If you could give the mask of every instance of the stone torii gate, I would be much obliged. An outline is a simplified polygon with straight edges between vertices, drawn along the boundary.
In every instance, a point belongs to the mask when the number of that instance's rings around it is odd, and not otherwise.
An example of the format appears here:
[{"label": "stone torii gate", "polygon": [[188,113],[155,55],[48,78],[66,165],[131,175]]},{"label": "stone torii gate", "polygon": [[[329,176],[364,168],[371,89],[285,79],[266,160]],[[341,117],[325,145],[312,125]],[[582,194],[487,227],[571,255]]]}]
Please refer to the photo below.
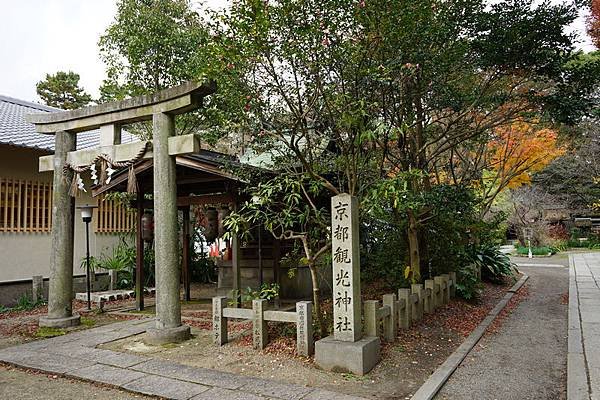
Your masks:
[{"label": "stone torii gate", "polygon": [[[74,199],[69,194],[70,183],[73,177],[73,171],[64,165],[79,166],[89,165],[99,154],[109,155],[114,162],[130,161],[140,150],[140,142],[121,144],[121,126],[135,122],[152,120],[153,141],[151,150],[144,153],[144,158],[153,158],[154,168],[155,249],[156,269],[156,327],[147,331],[146,341],[156,344],[181,341],[189,338],[190,328],[181,324],[179,296],[180,292],[180,275],[178,255],[177,197],[175,156],[197,152],[199,148],[198,138],[194,135],[175,136],[174,116],[202,107],[202,98],[215,92],[216,84],[210,83],[189,82],[179,86],[160,91],[152,95],[140,96],[117,102],[112,102],[71,111],[27,115],[26,120],[36,125],[37,132],[55,135],[55,155],[40,157],[40,171],[53,171],[52,246],[50,264],[50,277],[48,307],[48,315],[40,318],[40,326],[59,327],[74,326],[80,324],[80,316],[72,313],[74,218]],[[100,128],[100,148],[76,151],[77,133]]]}]

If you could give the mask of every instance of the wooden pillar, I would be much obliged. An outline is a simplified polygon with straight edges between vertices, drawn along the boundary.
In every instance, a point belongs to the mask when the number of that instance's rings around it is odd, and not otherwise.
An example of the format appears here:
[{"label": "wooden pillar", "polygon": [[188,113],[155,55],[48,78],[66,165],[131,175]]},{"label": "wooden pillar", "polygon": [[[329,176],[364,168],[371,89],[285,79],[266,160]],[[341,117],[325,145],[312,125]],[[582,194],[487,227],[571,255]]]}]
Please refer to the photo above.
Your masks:
[{"label": "wooden pillar", "polygon": [[232,252],[232,268],[233,284],[232,284],[234,296],[237,298],[232,299],[236,307],[241,307],[241,288],[240,253],[240,248],[239,239],[237,235],[233,235],[232,238],[231,250]]},{"label": "wooden pillar", "polygon": [[182,208],[183,215],[182,228],[182,269],[184,292],[184,301],[191,301],[191,276],[190,249],[190,207],[188,206]]},{"label": "wooden pillar", "polygon": [[273,258],[273,276],[274,282],[278,285],[279,289],[279,296],[275,298],[275,307],[280,308],[281,291],[280,274],[281,245],[279,239],[275,239],[273,243],[273,248],[272,252]]},{"label": "wooden pillar", "polygon": [[144,212],[144,194],[140,191],[137,198],[136,205],[136,209],[137,213],[136,218],[136,280],[135,284],[136,302],[136,308],[139,312],[144,310],[144,279],[145,281],[144,272],[144,242],[142,234],[142,220]]},{"label": "wooden pillar", "polygon": [[67,153],[76,149],[76,135],[65,131],[55,132],[55,143],[52,210],[52,221],[50,265],[50,273],[48,307],[48,316],[40,318],[40,326],[59,327],[79,325],[79,316],[72,313],[74,248],[74,215],[75,199],[68,194],[73,176],[73,170],[62,171],[67,161]]}]

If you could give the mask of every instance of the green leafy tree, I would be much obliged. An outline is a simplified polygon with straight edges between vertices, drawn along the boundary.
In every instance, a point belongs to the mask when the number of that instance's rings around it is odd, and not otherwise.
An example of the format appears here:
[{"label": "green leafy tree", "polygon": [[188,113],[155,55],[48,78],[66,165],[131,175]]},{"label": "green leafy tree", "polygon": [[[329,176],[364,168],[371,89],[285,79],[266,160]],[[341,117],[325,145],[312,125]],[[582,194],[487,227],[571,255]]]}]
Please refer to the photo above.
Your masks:
[{"label": "green leafy tree", "polygon": [[45,80],[41,81],[36,84],[36,89],[37,93],[46,105],[67,110],[80,108],[89,104],[92,100],[91,96],[85,92],[83,88],[79,87],[80,76],[72,71],[67,72],[59,71],[54,74],[46,74]]},{"label": "green leafy tree", "polygon": [[[120,100],[127,97],[150,93],[191,80],[216,80],[219,92],[205,99],[201,110],[176,117],[176,129],[178,134],[201,133],[206,141],[212,144],[235,129],[239,124],[237,119],[244,116],[242,111],[246,101],[245,85],[238,77],[237,72],[223,56],[225,50],[220,42],[210,34],[211,26],[218,23],[214,18],[201,18],[197,8],[188,0],[118,0],[116,17],[99,40],[100,54],[107,66],[107,78],[100,87],[101,101]],[[151,138],[151,129],[146,125],[142,124],[130,130],[144,137]]]}]

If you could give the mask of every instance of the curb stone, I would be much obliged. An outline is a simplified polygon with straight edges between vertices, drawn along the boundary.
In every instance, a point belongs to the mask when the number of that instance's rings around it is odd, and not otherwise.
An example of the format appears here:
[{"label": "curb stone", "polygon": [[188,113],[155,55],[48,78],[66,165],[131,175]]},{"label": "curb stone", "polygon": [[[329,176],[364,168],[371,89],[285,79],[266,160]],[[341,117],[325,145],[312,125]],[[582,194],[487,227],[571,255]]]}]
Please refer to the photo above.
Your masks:
[{"label": "curb stone", "polygon": [[504,296],[470,335],[465,340],[446,360],[441,366],[437,368],[434,372],[417,391],[411,398],[411,400],[432,400],[439,391],[462,362],[483,336],[487,329],[499,314],[505,307],[516,292],[522,287],[529,277],[528,275],[524,274],[519,281],[512,286]]}]

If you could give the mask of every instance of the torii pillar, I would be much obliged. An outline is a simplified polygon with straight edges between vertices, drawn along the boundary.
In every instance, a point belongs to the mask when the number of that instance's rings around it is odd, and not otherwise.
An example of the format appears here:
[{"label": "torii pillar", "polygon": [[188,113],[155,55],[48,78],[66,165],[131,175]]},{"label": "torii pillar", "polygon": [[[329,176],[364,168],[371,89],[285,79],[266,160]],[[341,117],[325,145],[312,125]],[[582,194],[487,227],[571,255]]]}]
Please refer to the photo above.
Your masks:
[{"label": "torii pillar", "polygon": [[[35,124],[38,132],[56,135],[56,152],[54,156],[40,157],[40,171],[54,171],[54,183],[51,270],[48,316],[40,318],[40,325],[59,327],[73,326],[79,324],[79,316],[72,314],[71,304],[73,293],[73,242],[74,200],[68,195],[71,173],[63,174],[63,167],[68,163],[72,166],[88,166],[100,154],[107,154],[115,163],[133,159],[140,151],[140,142],[120,144],[120,127],[128,123],[151,120],[153,124],[153,148],[142,157],[154,159],[154,187],[156,278],[156,327],[147,330],[146,341],[153,344],[178,342],[189,338],[190,328],[181,324],[180,305],[179,301],[180,287],[179,247],[177,217],[176,156],[199,151],[199,141],[196,135],[175,136],[174,116],[200,107],[204,96],[212,94],[216,89],[215,83],[189,82],[176,87],[163,90],[152,95],[136,97],[118,102],[113,102],[71,111],[28,115],[25,119]],[[76,133],[100,128],[100,148],[75,151]]]}]

